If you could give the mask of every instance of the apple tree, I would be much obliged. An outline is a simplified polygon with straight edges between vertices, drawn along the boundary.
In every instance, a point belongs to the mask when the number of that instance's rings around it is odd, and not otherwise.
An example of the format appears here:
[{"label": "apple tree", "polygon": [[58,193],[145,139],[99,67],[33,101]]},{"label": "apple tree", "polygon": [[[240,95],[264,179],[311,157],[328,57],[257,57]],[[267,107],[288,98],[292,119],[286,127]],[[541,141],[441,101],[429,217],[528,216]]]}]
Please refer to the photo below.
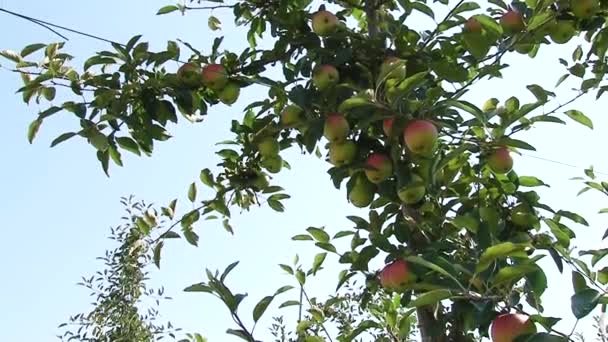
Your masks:
[{"label": "apple tree", "polygon": [[[309,316],[300,316],[294,339],[300,341],[333,340],[326,324],[337,325],[336,340],[351,341],[370,333],[378,341],[399,341],[409,337],[414,320],[421,341],[472,341],[489,336],[495,341],[569,341],[573,335],[553,329],[558,319],[543,310],[542,297],[549,284],[538,260],[550,256],[560,272],[571,269],[574,287],[570,307],[578,320],[608,302],[604,285],[608,279],[608,270],[595,268],[606,251],[589,251],[591,262],[572,252],[576,224],[588,224],[583,217],[566,209],[549,207],[532,188],[544,184],[538,177],[518,176],[511,153],[535,148],[517,136],[532,127],[565,123],[566,118],[591,127],[591,120],[583,112],[563,108],[584,96],[602,97],[605,89],[608,1],[592,0],[465,1],[377,0],[312,1],[308,0],[188,1],[160,8],[158,15],[209,13],[200,10],[230,11],[235,25],[246,28],[242,52],[222,49],[223,38],[215,39],[204,51],[184,41],[168,41],[165,51],[151,51],[140,35],[89,57],[82,67],[72,67],[63,43],[27,45],[21,52],[1,51],[24,80],[19,91],[25,102],[51,102],[29,126],[28,137],[31,142],[41,126],[59,112],[70,112],[80,124],[80,131],[60,133],[51,146],[79,138],[90,144],[104,171],[109,174],[111,164],[122,166],[121,153],[152,155],[154,145],[170,139],[169,126],[182,120],[204,124],[204,118],[217,107],[234,105],[242,92],[256,91],[260,98],[246,107],[242,120],[231,121],[232,138],[216,152],[223,159],[216,174],[204,168],[187,193],[195,208],[178,215],[175,201],[134,220],[143,234],[156,234],[154,258],[158,264],[167,239],[182,237],[190,244],[197,245],[196,222],[217,217],[231,233],[230,217],[234,209],[266,205],[280,213],[289,195],[270,177],[289,165],[280,154],[291,148],[327,158],[329,180],[354,207],[369,209],[366,217],[348,216],[354,227],[331,236],[325,229],[311,228],[293,238],[314,243],[320,250],[311,270],[284,265],[283,269],[294,276],[302,292],[308,276],[313,275],[329,254],[343,265],[338,287],[349,285],[351,279],[363,279],[365,284],[342,304],[313,302],[303,295],[295,305],[310,305]],[[503,57],[518,53],[535,59],[547,45],[568,43],[574,36],[584,38],[584,43],[559,57],[565,69],[557,84],[570,77],[581,81],[570,99],[555,100],[555,93],[531,82],[527,87],[536,100],[527,104],[512,96],[502,103],[495,98],[469,102],[463,96],[471,89],[510,70]],[[208,280],[188,287],[186,291],[211,293],[226,303],[237,326],[228,332],[250,342],[256,339],[236,311],[244,295],[234,295],[223,281],[235,264],[222,273],[207,272]],[[437,23],[432,30],[417,29],[410,19],[421,15],[430,17]],[[253,311],[256,322],[273,298],[290,288],[281,288],[272,296],[263,298]],[[203,185],[215,190],[213,198],[197,199],[197,187]],[[58,90],[73,95],[72,100],[57,105],[54,100]],[[206,16],[211,29],[219,30],[220,21],[210,13]],[[336,248],[336,239],[351,239],[347,251]],[[380,259],[387,265],[379,270],[370,268],[370,261]],[[367,313],[353,320],[347,316],[358,309]],[[591,181],[589,187],[607,191],[604,184]],[[159,216],[174,223],[161,229]],[[168,61],[179,61],[181,66],[173,71]],[[260,43],[263,39],[272,43],[266,48]]]}]

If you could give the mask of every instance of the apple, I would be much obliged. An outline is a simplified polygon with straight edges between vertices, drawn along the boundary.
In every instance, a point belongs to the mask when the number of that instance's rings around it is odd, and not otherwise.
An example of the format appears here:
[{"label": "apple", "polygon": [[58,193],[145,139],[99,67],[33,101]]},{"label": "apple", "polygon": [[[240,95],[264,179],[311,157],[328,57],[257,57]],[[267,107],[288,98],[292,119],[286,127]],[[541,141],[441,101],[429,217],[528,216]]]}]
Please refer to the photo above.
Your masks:
[{"label": "apple", "polygon": [[385,59],[380,68],[380,74],[383,80],[392,79],[396,79],[401,80],[406,77],[406,63],[402,59],[392,56],[394,57],[389,57]]},{"label": "apple", "polygon": [[257,172],[254,176],[251,182],[252,187],[256,190],[260,191],[268,187],[269,185],[268,179],[266,177],[263,173],[259,172]]},{"label": "apple", "polygon": [[365,165],[365,173],[370,182],[377,184],[380,183],[388,178],[392,175],[393,171],[392,161],[389,157],[384,154],[380,153],[372,153],[367,159]]},{"label": "apple", "polygon": [[287,105],[281,113],[280,121],[284,126],[292,128],[299,126],[302,122],[303,110],[299,106],[295,105]]},{"label": "apple", "polygon": [[536,333],[536,327],[533,321],[530,320],[528,316],[522,314],[508,313],[499,316],[493,320],[491,330],[492,342],[512,342],[518,337]]},{"label": "apple", "polygon": [[388,118],[383,120],[383,130],[386,136],[389,137],[391,136],[393,124],[395,119],[393,118]]},{"label": "apple", "polygon": [[438,137],[438,132],[436,127],[431,121],[418,119],[409,122],[403,132],[405,144],[412,153],[422,155],[429,155],[433,150]]},{"label": "apple", "polygon": [[369,206],[372,202],[374,198],[376,188],[374,184],[370,182],[367,178],[360,174],[355,176],[355,182],[348,195],[350,203],[359,208],[363,208]]},{"label": "apple", "polygon": [[389,264],[384,267],[380,273],[379,278],[381,286],[386,290],[393,291],[399,291],[403,290],[406,285],[415,281],[416,277],[411,271],[408,263],[404,260],[398,259]]},{"label": "apple", "polygon": [[573,38],[577,31],[575,24],[571,21],[565,20],[559,20],[551,25],[550,32],[550,37],[553,42],[557,44],[564,44],[568,42]]},{"label": "apple", "polygon": [[316,68],[313,71],[312,81],[315,86],[321,91],[329,88],[335,85],[339,82],[339,73],[337,69],[331,65],[325,64],[314,67]]},{"label": "apple", "polygon": [[482,33],[483,28],[481,24],[476,18],[472,17],[465,22],[464,27],[463,29],[465,33],[474,34],[478,34]]},{"label": "apple", "polygon": [[220,64],[209,64],[203,68],[202,73],[202,79],[205,86],[210,88],[214,90],[220,90],[226,86],[228,82],[228,75],[226,69]]},{"label": "apple", "polygon": [[353,141],[349,140],[344,142],[336,142],[330,143],[329,148],[329,159],[332,164],[339,167],[345,165],[352,163],[356,156],[357,150],[356,144]]},{"label": "apple", "polygon": [[271,173],[278,173],[282,169],[283,163],[283,162],[282,158],[278,155],[274,155],[272,156],[266,156],[262,157],[260,165]]},{"label": "apple", "polygon": [[240,87],[237,83],[233,82],[229,82],[219,93],[218,95],[218,99],[223,103],[227,105],[231,105],[235,103],[237,101],[240,94]]},{"label": "apple", "polygon": [[510,172],[513,166],[513,160],[507,147],[501,147],[496,150],[492,152],[488,159],[488,164],[491,170],[495,173],[500,174],[504,174]]},{"label": "apple", "polygon": [[263,138],[258,142],[257,146],[261,156],[264,157],[271,157],[276,156],[278,155],[280,151],[280,147],[279,142],[274,138],[269,136]]},{"label": "apple", "polygon": [[600,6],[599,0],[570,0],[570,7],[574,15],[579,18],[587,18],[591,16],[597,12]]},{"label": "apple", "polygon": [[412,174],[410,181],[398,191],[398,196],[401,201],[405,204],[410,205],[415,204],[421,201],[424,197],[426,190],[423,178],[416,174]]},{"label": "apple", "polygon": [[502,27],[504,32],[508,34],[513,34],[518,33],[524,30],[525,26],[524,21],[522,16],[519,12],[512,10],[508,10],[510,11],[505,12],[500,19],[500,23]]},{"label": "apple", "polygon": [[332,13],[328,11],[322,10],[317,12],[312,15],[312,24],[313,32],[322,37],[331,35],[337,30],[339,22],[338,18]]},{"label": "apple", "polygon": [[344,141],[350,132],[350,126],[348,122],[345,117],[341,114],[337,113],[332,113],[327,115],[324,126],[324,136],[331,142],[339,142]]},{"label": "apple", "polygon": [[199,66],[193,63],[186,63],[179,68],[177,72],[177,77],[181,83],[188,87],[193,88],[200,86],[201,82],[201,72]]},{"label": "apple", "polygon": [[515,206],[511,211],[510,215],[510,219],[513,224],[517,226],[527,228],[533,226],[539,220],[531,209],[526,204],[520,203]]}]

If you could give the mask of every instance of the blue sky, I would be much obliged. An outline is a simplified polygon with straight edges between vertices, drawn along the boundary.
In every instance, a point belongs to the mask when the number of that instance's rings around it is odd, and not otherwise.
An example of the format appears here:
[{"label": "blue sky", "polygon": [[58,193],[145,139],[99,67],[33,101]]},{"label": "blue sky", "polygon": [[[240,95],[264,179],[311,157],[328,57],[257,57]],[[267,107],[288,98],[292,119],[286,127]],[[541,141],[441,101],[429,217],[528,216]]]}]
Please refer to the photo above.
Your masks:
[{"label": "blue sky", "polygon": [[[56,326],[72,314],[85,310],[89,302],[87,291],[75,285],[81,275],[89,275],[101,266],[95,259],[112,245],[106,238],[110,226],[118,225],[122,210],[118,197],[135,194],[140,198],[164,205],[177,196],[185,207],[186,190],[202,168],[214,166],[218,160],[212,153],[215,142],[229,138],[230,120],[241,117],[241,107],[266,95],[262,88],[244,90],[241,101],[230,108],[222,105],[212,108],[205,123],[195,125],[184,122],[170,129],[175,138],[157,145],[153,158],[139,158],[123,153],[124,168],[113,167],[110,180],[102,173],[92,149],[82,141],[74,140],[51,150],[48,146],[54,137],[73,128],[76,123],[69,115],[59,115],[45,123],[33,145],[27,143],[25,130],[39,108],[35,104],[27,107],[14,92],[20,85],[19,76],[0,70],[0,101],[3,105],[4,131],[0,138],[4,167],[0,168],[1,213],[4,219],[3,245],[0,249],[0,264],[3,273],[0,285],[0,341],[48,341],[57,333]],[[304,244],[291,242],[289,238],[310,226],[327,226],[332,233],[351,226],[343,216],[360,213],[346,203],[344,194],[334,189],[326,173],[327,163],[312,156],[301,157],[296,150],[283,154],[294,168],[276,177],[276,183],[285,187],[293,197],[286,202],[286,215],[277,214],[266,208],[237,216],[232,222],[237,235],[229,236],[217,222],[206,221],[197,228],[202,241],[198,249],[178,241],[166,245],[161,272],[154,272],[154,284],[163,284],[174,300],[163,304],[160,312],[186,331],[199,332],[215,341],[230,341],[223,331],[231,326],[226,310],[211,296],[181,293],[184,286],[203,280],[205,268],[221,268],[239,259],[242,263],[231,275],[235,290],[247,291],[251,297],[243,306],[243,316],[249,319],[252,306],[263,296],[292,280],[275,265],[290,262],[297,250],[306,266],[310,264],[317,250]],[[208,52],[215,34],[207,30],[206,13],[191,13],[184,17],[177,15],[155,17],[156,9],[168,3],[162,0],[84,2],[72,0],[33,3],[17,0],[0,0],[1,7],[119,41],[125,41],[135,34],[142,34],[154,50],[164,47],[166,40],[181,38]],[[566,126],[545,124],[518,136],[536,146],[538,151],[529,154],[582,166],[595,165],[597,170],[608,171],[608,163],[600,151],[607,141],[608,122],[605,118],[606,97],[598,101],[588,96],[569,108],[582,110],[594,120],[595,131],[576,124]],[[582,213],[591,223],[591,228],[575,227],[582,248],[598,247],[606,225],[604,218],[595,213],[608,202],[593,194],[574,198],[581,184],[567,180],[583,171],[523,156],[515,159],[518,174],[539,176],[553,187],[539,190],[546,204]],[[543,57],[533,60],[520,56],[508,59],[514,68],[504,79],[484,82],[466,97],[480,106],[489,97],[507,98],[515,94],[523,101],[534,100],[524,86],[535,82],[550,90],[564,70],[557,60],[558,55],[569,57],[573,44],[543,49]],[[56,41],[60,39],[39,26],[0,13],[0,48],[19,49],[28,43]],[[551,287],[544,296],[548,315],[565,317],[560,330],[569,331],[574,321],[569,308],[571,289],[569,274],[558,275],[551,261],[546,261]],[[77,57],[75,64],[81,65],[85,56],[108,47],[104,43],[69,34],[70,40],[65,49]],[[337,267],[334,259],[314,282],[308,292],[323,296],[335,288]],[[224,23],[224,35],[238,35],[225,11],[215,13]],[[245,47],[244,39],[225,39],[225,48],[236,51]],[[567,81],[558,93],[566,100],[573,94]],[[270,322],[270,314],[258,324],[260,333]],[[592,324],[588,320],[578,326],[584,331]],[[295,292],[280,299],[295,297]]]}]

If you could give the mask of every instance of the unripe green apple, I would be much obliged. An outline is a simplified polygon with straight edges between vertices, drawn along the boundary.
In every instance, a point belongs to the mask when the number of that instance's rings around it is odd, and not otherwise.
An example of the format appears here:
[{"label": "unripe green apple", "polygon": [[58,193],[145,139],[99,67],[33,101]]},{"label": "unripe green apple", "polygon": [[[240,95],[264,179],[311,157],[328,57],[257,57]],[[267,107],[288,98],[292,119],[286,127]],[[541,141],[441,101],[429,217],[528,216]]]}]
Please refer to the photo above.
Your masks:
[{"label": "unripe green apple", "polygon": [[520,227],[527,228],[532,227],[538,220],[538,219],[531,208],[524,204],[520,203],[514,207],[511,211],[510,215],[510,219],[513,224]]},{"label": "unripe green apple", "polygon": [[506,34],[513,34],[521,32],[525,29],[525,24],[522,15],[518,12],[514,10],[510,10],[505,12],[500,19],[500,23],[503,29]]},{"label": "unripe green apple", "polygon": [[177,76],[180,82],[186,86],[186,87],[193,88],[200,86],[202,81],[201,72],[199,66],[193,63],[186,63],[179,68],[177,72]]},{"label": "unripe green apple", "polygon": [[399,189],[398,194],[399,199],[405,204],[409,205],[413,205],[419,202],[423,199],[426,192],[426,189],[423,178],[416,174],[412,174],[410,181],[405,185]]},{"label": "unripe green apple", "polygon": [[381,66],[380,70],[380,74],[383,78],[383,80],[390,79],[396,79],[400,80],[406,78],[406,62],[400,58],[394,57],[389,57],[384,60]]},{"label": "unripe green apple", "polygon": [[343,166],[352,163],[356,156],[357,150],[356,144],[353,141],[349,140],[344,142],[334,142],[330,143],[329,148],[329,159],[332,164],[336,166]]},{"label": "unripe green apple", "polygon": [[432,122],[425,120],[418,120],[409,121],[403,132],[405,144],[412,153],[420,155],[427,155],[431,154],[433,150],[438,137],[438,132],[436,127]]},{"label": "unripe green apple", "polygon": [[415,282],[416,278],[415,274],[411,271],[408,263],[404,260],[398,259],[387,265],[383,268],[379,275],[380,281],[381,286],[386,290],[391,291],[403,291],[406,286],[411,283]]},{"label": "unripe green apple", "polygon": [[313,14],[312,19],[312,24],[313,32],[322,37],[331,35],[337,30],[339,22],[338,18],[332,13],[328,11],[322,10],[324,11],[319,11]]},{"label": "unripe green apple", "polygon": [[279,154],[280,150],[280,145],[278,141],[274,138],[269,136],[263,138],[258,142],[257,146],[261,156],[266,157],[271,157],[276,156]]},{"label": "unripe green apple", "polygon": [[495,173],[500,174],[504,174],[510,172],[513,166],[513,160],[507,147],[501,147],[492,152],[488,159],[488,164],[491,170]]},{"label": "unripe green apple", "polygon": [[599,9],[600,5],[599,0],[570,0],[570,7],[574,15],[579,18],[587,18],[595,14]]},{"label": "unripe green apple", "polygon": [[335,67],[331,65],[326,64],[317,66],[313,71],[312,81],[315,87],[321,91],[325,90],[336,85],[339,81],[340,76],[338,71]]},{"label": "unripe green apple", "polygon": [[392,161],[389,157],[384,154],[380,153],[372,153],[367,159],[365,165],[365,173],[370,182],[377,184],[380,183],[388,178],[392,175],[393,171]]},{"label": "unripe green apple", "polygon": [[267,179],[265,175],[260,172],[259,171],[254,177],[251,183],[254,189],[259,191],[264,189],[268,187],[269,185],[268,179]]},{"label": "unripe green apple", "polygon": [[350,203],[359,208],[363,208],[369,206],[372,202],[374,198],[376,187],[375,185],[367,180],[367,178],[360,174],[353,176],[357,178],[355,178],[355,182],[348,195]]},{"label": "unripe green apple", "polygon": [[287,127],[294,128],[302,123],[303,115],[303,110],[299,106],[295,105],[287,105],[281,113],[281,123]]},{"label": "unripe green apple", "polygon": [[337,113],[332,113],[327,115],[324,126],[324,136],[331,142],[340,142],[345,140],[350,132],[350,126],[348,122],[345,117],[341,114]]},{"label": "unripe green apple", "polygon": [[385,134],[387,137],[391,136],[393,124],[395,119],[393,118],[388,118],[383,120],[383,130]]},{"label": "unripe green apple", "polygon": [[221,90],[228,82],[228,75],[226,70],[223,65],[219,64],[209,64],[203,68],[202,73],[202,81],[205,86],[214,90]]},{"label": "unripe green apple", "polygon": [[271,156],[266,156],[262,157],[260,165],[271,173],[275,173],[275,174],[281,171],[283,165],[283,161],[281,157],[278,155],[275,155]]},{"label": "unripe green apple", "polygon": [[482,33],[483,28],[481,24],[476,18],[472,17],[470,17],[465,23],[463,29],[464,33],[473,34],[478,34]]},{"label": "unripe green apple", "polygon": [[558,20],[551,25],[550,33],[550,37],[553,42],[557,44],[564,44],[568,42],[573,38],[577,31],[575,24],[571,21],[567,20]]},{"label": "unripe green apple", "polygon": [[237,101],[240,94],[240,87],[237,83],[233,82],[229,82],[219,93],[218,95],[218,99],[223,103],[227,105],[231,105],[235,103]]},{"label": "unripe green apple", "polygon": [[493,320],[491,330],[492,342],[513,342],[518,337],[536,333],[537,331],[533,321],[532,322],[528,316],[522,314],[508,313],[499,316]]}]

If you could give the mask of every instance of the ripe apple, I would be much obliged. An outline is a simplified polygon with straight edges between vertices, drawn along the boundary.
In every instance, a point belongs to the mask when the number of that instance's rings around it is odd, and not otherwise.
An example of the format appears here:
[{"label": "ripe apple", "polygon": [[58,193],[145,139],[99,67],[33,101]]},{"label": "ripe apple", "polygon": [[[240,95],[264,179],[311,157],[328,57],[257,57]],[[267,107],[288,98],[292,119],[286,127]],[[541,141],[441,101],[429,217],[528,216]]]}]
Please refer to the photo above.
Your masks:
[{"label": "ripe apple", "polygon": [[525,29],[525,24],[522,16],[519,12],[512,10],[508,10],[510,11],[505,12],[500,19],[500,23],[502,27],[504,32],[508,34],[513,34],[521,32]]},{"label": "ripe apple", "polygon": [[577,31],[575,24],[571,21],[567,20],[558,20],[551,25],[550,30],[550,37],[553,42],[557,44],[565,44],[573,38]]},{"label": "ripe apple", "polygon": [[528,316],[521,314],[509,313],[498,316],[492,323],[491,332],[492,342],[512,342],[518,337],[530,334],[534,334],[537,331],[533,321],[530,320]]},{"label": "ripe apple", "polygon": [[482,33],[483,28],[481,24],[476,18],[472,17],[465,22],[464,27],[464,31],[465,33],[474,34],[478,34]]},{"label": "ripe apple", "polygon": [[362,208],[369,206],[372,202],[374,198],[376,187],[373,183],[369,182],[367,178],[360,174],[355,176],[355,182],[348,195],[349,200],[355,207]]},{"label": "ripe apple", "polygon": [[237,83],[233,82],[229,82],[219,93],[218,95],[218,99],[223,103],[227,105],[231,105],[235,103],[237,101],[240,94],[240,87]]},{"label": "ripe apple", "polygon": [[299,106],[295,105],[287,105],[281,113],[281,123],[287,127],[293,128],[300,125],[302,122],[303,110]]},{"label": "ripe apple", "polygon": [[409,150],[414,154],[425,155],[432,153],[438,136],[438,132],[436,127],[431,121],[417,119],[409,122],[404,130],[404,141]]},{"label": "ripe apple", "polygon": [[415,204],[419,202],[423,199],[426,192],[426,189],[423,178],[416,174],[412,174],[410,181],[405,185],[399,189],[398,194],[399,199],[405,204],[410,205]]},{"label": "ripe apple", "polygon": [[527,228],[533,226],[538,220],[532,209],[526,205],[522,203],[515,206],[511,211],[510,215],[510,219],[513,224],[517,226]]},{"label": "ripe apple", "polygon": [[350,126],[348,122],[345,117],[341,114],[337,113],[330,113],[326,118],[324,126],[324,136],[331,142],[339,142],[344,141],[350,132]]},{"label": "ripe apple", "polygon": [[312,19],[312,24],[313,32],[322,37],[331,35],[337,30],[339,22],[338,18],[332,13],[328,11],[322,10],[324,11],[319,11],[313,14]]},{"label": "ripe apple", "polygon": [[488,159],[488,164],[491,170],[495,173],[500,174],[504,174],[510,172],[513,166],[513,160],[507,147],[502,147],[492,152]]},{"label": "ripe apple", "polygon": [[274,155],[272,156],[268,156],[262,157],[260,165],[271,173],[275,173],[275,174],[281,171],[283,165],[283,161],[281,157],[278,155]]},{"label": "ripe apple", "polygon": [[353,141],[349,140],[344,142],[336,142],[330,143],[329,148],[329,159],[332,164],[339,167],[345,165],[352,163],[356,156],[357,150],[356,144]]},{"label": "ripe apple", "polygon": [[261,156],[264,157],[271,157],[276,156],[278,155],[280,151],[280,147],[279,142],[274,138],[269,136],[263,138],[259,141],[257,146]]},{"label": "ripe apple", "polygon": [[177,72],[177,76],[180,82],[187,87],[192,88],[199,87],[202,81],[201,76],[201,71],[198,65],[191,63],[186,63],[179,68]]},{"label": "ripe apple", "polygon": [[389,57],[385,59],[381,66],[380,70],[380,74],[383,78],[383,80],[392,79],[396,79],[400,80],[406,78],[406,62],[398,57]]},{"label": "ripe apple", "polygon": [[411,271],[408,263],[404,260],[398,259],[387,265],[383,268],[379,275],[380,281],[381,286],[385,289],[391,291],[402,291],[406,285],[415,281],[416,277]]},{"label": "ripe apple", "polygon": [[393,171],[392,161],[389,157],[384,154],[380,153],[372,153],[367,159],[365,165],[365,173],[370,182],[377,184],[380,183],[388,178],[392,175]]},{"label": "ripe apple", "polygon": [[221,90],[228,82],[228,75],[226,70],[223,65],[219,64],[209,64],[203,68],[202,73],[202,79],[205,86],[210,88],[214,90]]},{"label": "ripe apple", "polygon": [[393,118],[388,118],[383,120],[383,130],[386,136],[389,137],[391,136],[393,124],[395,119]]},{"label": "ripe apple", "polygon": [[335,67],[331,65],[326,64],[324,65],[320,65],[315,67],[313,71],[312,82],[318,89],[322,91],[331,87],[335,85],[339,82],[339,72]]},{"label": "ripe apple", "polygon": [[570,0],[570,7],[574,15],[579,18],[587,18],[591,16],[597,12],[600,6],[599,0]]}]

